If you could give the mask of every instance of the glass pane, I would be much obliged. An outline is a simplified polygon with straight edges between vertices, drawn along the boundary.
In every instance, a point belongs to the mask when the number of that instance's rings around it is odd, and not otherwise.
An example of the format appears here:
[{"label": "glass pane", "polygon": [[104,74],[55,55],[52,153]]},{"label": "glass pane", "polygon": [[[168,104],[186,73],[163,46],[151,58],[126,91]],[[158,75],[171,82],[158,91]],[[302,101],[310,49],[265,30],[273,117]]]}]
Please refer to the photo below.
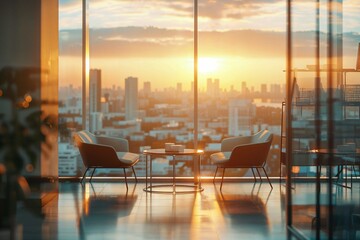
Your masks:
[{"label": "glass pane", "polygon": [[[145,1],[141,0],[129,1],[91,1],[90,3],[90,55],[89,112],[89,130],[95,134],[125,138],[129,140],[130,152],[141,153],[144,148],[164,148],[166,143],[182,144],[189,148],[193,147],[193,90],[192,86],[193,76],[193,0],[177,2],[164,0],[160,1]],[[167,158],[159,158],[153,161],[153,175],[158,176],[172,176],[171,160]],[[186,158],[177,160],[177,176],[192,176],[192,161]],[[97,176],[123,176],[122,170],[100,170],[96,170]],[[143,157],[135,167],[138,176],[145,176],[145,161]],[[127,175],[133,174],[129,170]]]},{"label": "glass pane", "polygon": [[82,39],[82,34],[81,30],[82,26],[82,5],[81,1],[74,0],[70,1],[59,1],[59,150],[58,148],[59,156],[59,177],[68,177],[81,176],[84,169],[83,164],[78,149],[73,145],[72,138],[73,133],[82,129],[82,77],[81,73],[82,67],[81,53]]},{"label": "glass pane", "polygon": [[[359,124],[358,118],[359,114],[356,79],[355,61],[359,39],[352,34],[358,35],[358,24],[354,24],[356,18],[352,8],[360,7],[349,2],[335,1],[320,1],[319,8],[319,23],[317,35],[316,16],[317,7],[316,2],[293,1],[292,7],[293,27],[293,76],[291,84],[294,86],[293,91],[291,110],[292,114],[292,139],[291,161],[293,186],[292,195],[292,220],[293,226],[311,239],[319,238],[350,239],[355,238],[357,226],[354,222],[357,216],[353,211],[358,207],[358,202],[345,193],[353,188],[352,178],[356,175],[357,159],[357,131]],[[317,65],[320,69],[317,75]],[[317,48],[317,36],[319,42]]]},{"label": "glass pane", "polygon": [[[200,93],[199,106],[199,119],[201,143],[205,150],[205,157],[203,164],[202,176],[214,176],[215,167],[211,162],[209,156],[213,153],[220,151],[221,141],[225,138],[237,136],[248,136],[254,134],[263,129],[267,129],[274,134],[272,144],[265,167],[270,176],[279,177],[279,161],[281,109],[285,96],[284,66],[285,34],[285,2],[271,1],[266,2],[220,1],[205,0],[199,2],[199,89]],[[225,174],[229,177],[254,177],[251,169],[227,168]],[[262,169],[259,169],[263,177]]]}]

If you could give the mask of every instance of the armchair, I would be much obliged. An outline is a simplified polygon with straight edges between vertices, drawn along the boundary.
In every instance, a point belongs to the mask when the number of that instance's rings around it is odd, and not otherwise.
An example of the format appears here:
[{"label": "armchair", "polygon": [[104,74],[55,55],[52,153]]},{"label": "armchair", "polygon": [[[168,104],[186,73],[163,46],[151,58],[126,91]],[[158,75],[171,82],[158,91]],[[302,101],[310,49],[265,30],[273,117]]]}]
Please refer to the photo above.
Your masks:
[{"label": "armchair", "polygon": [[273,188],[265,169],[266,160],[269,152],[273,136],[274,135],[267,130],[262,130],[254,135],[250,136],[242,136],[226,138],[222,140],[221,145],[221,152],[215,153],[210,156],[212,163],[216,165],[216,169],[215,174],[213,179],[214,183],[217,172],[219,168],[223,168],[220,190],[222,189],[224,174],[226,168],[250,168],[254,176],[255,182],[256,180],[254,169],[255,168],[259,175],[261,180],[261,176],[258,169],[262,168],[270,185],[272,189]]},{"label": "armchair", "polygon": [[87,171],[91,168],[93,168],[93,171],[91,175],[90,180],[91,181],[94,173],[97,168],[122,168],[124,172],[126,187],[128,188],[125,168],[131,168],[134,174],[137,183],[137,179],[135,171],[133,167],[139,160],[139,154],[130,153],[129,150],[128,142],[126,139],[101,136],[96,136],[86,130],[78,132],[74,135],[74,141],[78,148],[84,164],[86,169],[80,181],[81,183],[83,181],[86,175]]}]

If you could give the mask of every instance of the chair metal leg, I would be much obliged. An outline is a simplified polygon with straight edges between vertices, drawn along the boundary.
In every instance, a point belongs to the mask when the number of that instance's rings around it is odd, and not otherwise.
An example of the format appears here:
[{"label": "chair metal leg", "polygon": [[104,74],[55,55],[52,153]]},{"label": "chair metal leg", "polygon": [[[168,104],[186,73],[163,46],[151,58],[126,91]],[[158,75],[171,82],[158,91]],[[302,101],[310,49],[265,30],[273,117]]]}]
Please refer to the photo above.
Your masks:
[{"label": "chair metal leg", "polygon": [[262,168],[264,172],[271,187],[273,190],[273,187],[270,181],[268,176],[264,167],[262,167]]},{"label": "chair metal leg", "polygon": [[263,182],[261,175],[257,167],[256,170],[260,178],[260,181]]},{"label": "chair metal leg", "polygon": [[215,180],[218,169],[218,167],[216,167],[216,169],[213,180],[213,183],[215,183]]},{"label": "chair metal leg", "polygon": [[133,166],[132,165],[132,170],[134,174],[136,183],[138,182],[138,180]]},{"label": "chair metal leg", "polygon": [[222,190],[223,180],[224,178],[225,168],[223,168],[222,178],[220,188],[220,192]]},{"label": "chair metal leg", "polygon": [[123,170],[125,178],[126,188],[128,191],[128,185],[127,180],[126,171],[124,167]]},{"label": "chair metal leg", "polygon": [[253,176],[255,182],[257,182],[257,181],[254,170],[253,169],[252,167],[251,169]]},{"label": "chair metal leg", "polygon": [[82,182],[83,181],[86,174],[89,169],[89,167],[87,167],[80,181],[81,184]]},{"label": "chair metal leg", "polygon": [[89,181],[91,182],[93,176],[95,172],[96,168],[95,167],[92,173]]}]

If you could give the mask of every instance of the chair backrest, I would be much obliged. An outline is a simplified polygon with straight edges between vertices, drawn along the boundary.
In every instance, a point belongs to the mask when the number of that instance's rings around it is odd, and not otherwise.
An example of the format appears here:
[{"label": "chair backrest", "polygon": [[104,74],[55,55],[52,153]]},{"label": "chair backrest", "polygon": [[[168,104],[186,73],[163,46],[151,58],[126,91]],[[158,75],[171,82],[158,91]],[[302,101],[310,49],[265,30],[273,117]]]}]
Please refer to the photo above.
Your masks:
[{"label": "chair backrest", "polygon": [[224,152],[228,152],[232,151],[235,147],[239,145],[250,144],[252,141],[252,136],[238,136],[236,137],[231,137],[223,139],[221,143],[221,151]]},{"label": "chair backrest", "polygon": [[271,141],[267,142],[261,143],[256,143],[238,146],[232,151],[230,158],[229,165],[233,166],[252,167],[259,167],[263,166],[266,162],[268,154],[270,149],[271,143]]},{"label": "chair backrest", "polygon": [[118,167],[121,163],[118,159],[115,151],[113,147],[104,145],[89,143],[81,143],[79,149],[83,162],[86,167],[100,167],[109,168]]},{"label": "chair backrest", "polygon": [[269,130],[263,129],[265,130],[262,130],[252,136],[252,143],[263,143],[267,142],[272,141],[273,134],[268,131]]},{"label": "chair backrest", "polygon": [[87,144],[95,144],[97,143],[95,135],[86,130],[81,130],[83,131],[76,132],[73,137],[75,145],[78,147],[83,163],[86,167],[91,167],[94,165],[99,165],[96,163],[94,164],[91,160],[93,157],[94,155],[89,154],[90,152],[86,150],[88,148]]},{"label": "chair backrest", "polygon": [[273,136],[274,135],[267,130],[262,130],[256,134],[248,137],[251,139],[247,139],[247,144],[240,144],[234,147],[231,151],[230,160],[226,163],[226,167],[262,167],[266,162],[267,157],[270,149]]},{"label": "chair backrest", "polygon": [[[118,160],[115,149],[112,145],[103,144],[106,143],[106,139],[99,143],[97,137],[88,131],[84,130],[74,133],[74,141],[76,145],[79,149],[81,157],[85,166],[88,167],[105,167],[107,168],[118,167],[122,164]],[[125,139],[123,145],[127,146],[127,142]]]},{"label": "chair backrest", "polygon": [[262,130],[257,133],[251,136],[241,136],[225,138],[221,143],[221,151],[224,152],[229,152],[233,150],[236,146],[248,144],[257,143],[262,143],[272,141],[272,137],[273,135],[267,130]]},{"label": "chair backrest", "polygon": [[74,134],[74,141],[77,147],[78,146],[79,148],[80,143],[91,143],[96,144],[97,142],[95,135],[86,130],[82,130]]}]

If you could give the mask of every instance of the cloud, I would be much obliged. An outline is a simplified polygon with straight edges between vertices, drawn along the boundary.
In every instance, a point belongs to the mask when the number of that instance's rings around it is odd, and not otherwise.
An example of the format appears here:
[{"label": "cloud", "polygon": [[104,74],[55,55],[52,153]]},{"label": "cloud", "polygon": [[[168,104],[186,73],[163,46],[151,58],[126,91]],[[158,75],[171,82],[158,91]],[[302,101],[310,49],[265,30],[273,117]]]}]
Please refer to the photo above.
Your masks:
[{"label": "cloud", "polygon": [[[119,27],[115,28],[91,29],[90,34],[90,39],[91,55],[94,57],[115,57],[119,58],[138,57],[142,58],[153,57],[185,57],[193,54],[193,35],[192,31],[186,30],[174,30],[152,27]],[[264,31],[256,30],[234,30],[230,31],[199,31],[199,53],[203,56],[229,56],[252,57],[285,57],[285,42],[286,36],[285,32]],[[60,33],[60,55],[81,55],[81,30],[62,30]],[[297,57],[314,57],[314,51],[315,33],[311,31],[294,32],[294,52]],[[358,42],[360,42],[360,34],[349,32],[344,34],[344,55],[353,55],[357,48]],[[326,46],[326,33],[321,34],[322,43]]]},{"label": "cloud", "polygon": [[[96,28],[125,26],[142,25],[163,27],[171,23],[172,28],[183,29],[192,24],[193,20],[193,0],[95,0],[91,0],[89,4],[90,25]],[[282,0],[205,0],[199,2],[199,18],[205,21],[220,21],[227,20],[236,21],[243,20],[250,21],[250,18],[255,17],[268,16],[272,14],[276,14],[280,11],[272,11],[280,5],[284,13],[285,9]],[[60,29],[73,29],[71,18],[76,18],[75,22],[78,24],[79,18],[81,21],[81,1],[77,1],[61,0],[59,5],[60,7]],[[76,12],[79,16],[74,15]],[[266,24],[270,24],[269,20]],[[139,22],[140,18],[142,22]]]}]

